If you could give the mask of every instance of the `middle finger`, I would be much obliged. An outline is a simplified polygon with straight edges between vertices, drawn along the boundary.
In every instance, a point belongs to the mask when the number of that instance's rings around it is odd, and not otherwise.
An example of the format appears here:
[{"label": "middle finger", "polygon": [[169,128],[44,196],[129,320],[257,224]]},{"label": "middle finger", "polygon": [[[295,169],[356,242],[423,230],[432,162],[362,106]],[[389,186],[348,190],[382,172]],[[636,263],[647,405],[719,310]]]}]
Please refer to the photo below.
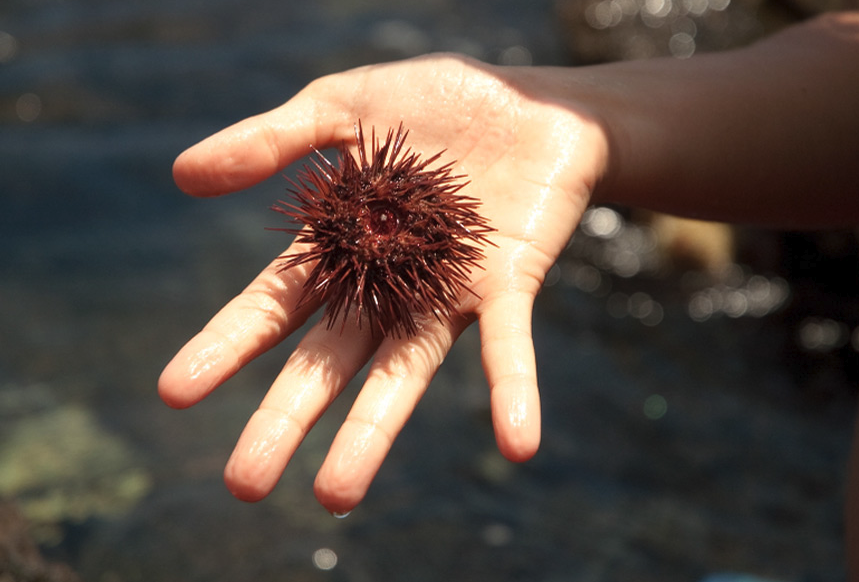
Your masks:
[{"label": "middle finger", "polygon": [[381,340],[373,337],[365,324],[361,330],[352,317],[348,317],[342,329],[339,321],[329,330],[326,319],[315,325],[307,334],[290,357],[256,412],[252,415],[235,448],[225,470],[225,478],[230,489],[237,497],[247,500],[261,499],[273,489],[286,466],[303,439],[321,415],[370,358]]}]

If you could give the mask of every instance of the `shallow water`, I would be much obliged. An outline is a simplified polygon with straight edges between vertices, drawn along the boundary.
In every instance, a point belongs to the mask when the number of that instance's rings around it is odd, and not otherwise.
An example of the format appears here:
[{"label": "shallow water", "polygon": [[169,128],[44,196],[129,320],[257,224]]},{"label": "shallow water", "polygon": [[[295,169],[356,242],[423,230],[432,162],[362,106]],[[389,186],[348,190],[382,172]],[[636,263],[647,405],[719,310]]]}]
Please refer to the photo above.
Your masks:
[{"label": "shallow water", "polygon": [[610,296],[577,287],[570,257],[539,298],[535,323],[546,432],[538,457],[522,466],[506,463],[495,450],[474,329],[462,338],[396,444],[363,505],[345,520],[332,519],[312,498],[312,479],[357,387],[348,390],[308,438],[271,498],[250,506],[229,497],[220,475],[235,439],[290,349],[288,344],[263,357],[198,407],[180,412],[167,409],[155,394],[156,377],[173,352],[286,244],[278,234],[263,229],[275,220],[266,208],[284,191],[279,177],[232,198],[201,201],[181,196],[170,181],[171,160],[185,147],[236,119],[276,106],[314,77],[351,66],[433,50],[456,50],[493,61],[528,58],[538,65],[567,62],[550,2],[422,0],[385,8],[382,2],[97,1],[19,0],[0,5],[0,457],[0,491],[23,504],[48,555],[67,561],[88,581],[193,580],[699,580],[711,572],[738,571],[785,580],[836,580],[843,577],[841,531],[842,484],[851,424],[849,398],[812,399],[779,358],[788,333],[774,317],[691,319],[679,278],[617,278],[615,292],[658,299],[659,320],[611,311]]}]

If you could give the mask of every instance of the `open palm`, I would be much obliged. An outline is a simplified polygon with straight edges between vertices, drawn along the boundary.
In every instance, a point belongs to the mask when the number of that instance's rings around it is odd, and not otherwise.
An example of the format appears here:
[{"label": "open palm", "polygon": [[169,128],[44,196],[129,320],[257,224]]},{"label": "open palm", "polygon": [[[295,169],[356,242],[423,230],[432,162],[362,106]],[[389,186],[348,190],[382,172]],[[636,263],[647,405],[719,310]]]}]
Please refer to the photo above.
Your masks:
[{"label": "open palm", "polygon": [[[226,484],[237,497],[256,501],[270,492],[305,435],[351,378],[372,358],[368,377],[318,474],[315,487],[318,500],[332,512],[349,512],[363,497],[392,444],[459,334],[476,318],[480,325],[482,361],[491,393],[493,423],[500,452],[513,461],[527,460],[536,452],[540,438],[540,409],[531,326],[532,304],[546,274],[571,235],[605,166],[606,140],[600,124],[572,104],[553,98],[553,86],[542,82],[540,69],[495,68],[458,57],[434,56],[399,63],[367,67],[319,79],[281,107],[233,125],[183,153],[173,166],[176,183],[190,195],[209,196],[240,190],[266,178],[308,153],[310,144],[319,149],[345,142],[355,145],[353,126],[358,119],[382,132],[402,122],[409,131],[409,147],[425,157],[446,149],[443,161],[457,160],[453,171],[471,180],[462,192],[481,201],[480,212],[496,230],[469,285],[475,294],[463,292],[456,313],[449,322],[426,318],[413,338],[377,337],[348,320],[344,327],[318,324],[301,340],[242,434],[225,470]],[[300,327],[320,305],[297,305],[310,264],[283,271],[276,260],[213,318],[173,359],[158,381],[161,397],[173,407],[193,405],[254,358]]]}]

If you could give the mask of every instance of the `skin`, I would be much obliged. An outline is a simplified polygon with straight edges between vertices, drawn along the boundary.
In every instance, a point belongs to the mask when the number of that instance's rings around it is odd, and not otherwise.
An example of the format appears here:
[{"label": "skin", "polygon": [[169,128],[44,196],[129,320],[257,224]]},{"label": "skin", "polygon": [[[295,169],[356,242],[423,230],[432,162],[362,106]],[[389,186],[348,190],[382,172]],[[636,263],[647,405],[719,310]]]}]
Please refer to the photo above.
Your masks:
[{"label": "skin", "polygon": [[[240,190],[267,178],[308,153],[310,143],[320,149],[345,141],[354,144],[353,125],[360,118],[365,127],[395,128],[401,120],[410,131],[409,145],[424,156],[444,149],[471,181],[463,192],[482,201],[481,212],[497,230],[479,271],[473,271],[471,286],[480,298],[463,293],[457,318],[444,324],[428,318],[415,338],[375,340],[353,326],[311,329],[289,359],[243,432],[225,469],[226,486],[239,498],[253,502],[269,494],[306,433],[353,376],[372,358],[369,375],[318,473],[314,489],[319,502],[334,514],[350,511],[361,501],[391,446],[459,334],[476,319],[480,329],[482,361],[489,387],[494,428],[499,450],[511,461],[525,461],[536,453],[540,440],[540,404],[531,331],[531,307],[545,277],[590,203],[614,202],[703,218],[794,227],[839,226],[859,222],[857,153],[859,144],[859,12],[845,12],[819,18],[744,49],[682,60],[660,59],[570,69],[495,67],[453,55],[435,55],[402,62],[362,68],[318,79],[280,107],[231,126],[182,153],[174,164],[174,180],[183,191],[196,196],[215,196]],[[296,330],[319,305],[295,309],[307,269],[280,272],[273,263],[208,323],[172,360],[159,379],[159,393],[168,405],[180,408],[195,404],[257,356]]]},{"label": "skin", "polygon": [[[351,378],[373,357],[369,376],[320,469],[314,489],[319,500],[330,512],[348,512],[361,500],[388,451],[456,338],[476,318],[480,325],[483,363],[490,389],[495,430],[500,451],[512,461],[525,461],[536,452],[540,439],[540,409],[530,325],[532,303],[547,272],[573,232],[608,156],[604,134],[596,120],[565,107],[530,99],[490,67],[454,56],[436,56],[398,64],[368,67],[320,79],[278,109],[234,125],[182,154],[173,166],[176,183],[189,194],[208,196],[242,189],[269,176],[307,153],[309,143],[319,148],[354,139],[353,124],[359,117],[366,126],[388,127],[402,122],[410,129],[409,144],[416,152],[433,153],[446,148],[449,158],[458,160],[455,172],[469,175],[468,194],[482,200],[481,212],[496,229],[480,270],[473,273],[471,287],[479,297],[463,292],[458,317],[447,324],[428,318],[415,338],[375,340],[354,326],[326,330],[324,323],[312,329],[292,355],[241,436],[225,472],[228,488],[240,499],[257,500],[269,493],[306,433]],[[160,395],[170,406],[185,407],[196,403],[249,361],[301,326],[317,306],[294,309],[308,269],[279,272],[274,262],[185,346],[163,372],[159,384]],[[389,111],[398,111],[402,118],[391,119]]]}]

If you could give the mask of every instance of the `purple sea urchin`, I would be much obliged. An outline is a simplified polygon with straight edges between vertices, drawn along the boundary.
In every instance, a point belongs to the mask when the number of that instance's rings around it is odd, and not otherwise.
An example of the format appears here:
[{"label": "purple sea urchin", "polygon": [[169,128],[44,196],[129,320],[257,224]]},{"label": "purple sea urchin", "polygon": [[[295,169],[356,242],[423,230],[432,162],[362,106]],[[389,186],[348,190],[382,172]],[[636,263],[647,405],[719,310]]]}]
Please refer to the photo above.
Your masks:
[{"label": "purple sea urchin", "polygon": [[458,193],[464,185],[463,176],[451,175],[453,162],[434,169],[429,168],[444,152],[424,160],[403,145],[408,134],[401,123],[396,132],[391,128],[382,144],[372,130],[369,156],[360,121],[355,127],[358,158],[353,157],[345,144],[340,145],[338,168],[318,152],[312,168],[305,166],[296,181],[291,181],[295,204],[281,201],[272,208],[302,227],[279,229],[296,235],[296,241],[307,244],[308,250],[284,256],[283,270],[314,261],[298,305],[319,301],[324,304],[328,328],[354,308],[359,326],[366,322],[374,334],[412,337],[418,332],[417,314],[431,314],[440,319],[453,317],[462,289],[468,289],[469,272],[484,255],[479,246],[490,242],[485,236],[494,230],[476,210],[480,202]]}]

